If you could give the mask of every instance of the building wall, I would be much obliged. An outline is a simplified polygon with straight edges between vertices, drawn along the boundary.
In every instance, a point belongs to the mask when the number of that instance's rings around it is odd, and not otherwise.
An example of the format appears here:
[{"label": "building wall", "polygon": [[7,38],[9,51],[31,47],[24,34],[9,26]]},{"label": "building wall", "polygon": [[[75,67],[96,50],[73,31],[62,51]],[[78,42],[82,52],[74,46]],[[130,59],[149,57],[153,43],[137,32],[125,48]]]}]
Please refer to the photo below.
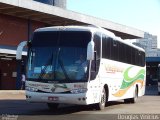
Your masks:
[{"label": "building wall", "polygon": [[144,40],[148,42],[149,43],[145,46],[148,46],[147,49],[157,49],[157,36],[146,33],[144,35]]},{"label": "building wall", "polygon": [[143,39],[139,39],[135,41],[137,42],[133,43],[134,44],[145,49],[146,55],[146,64],[147,72],[146,77],[147,81],[147,85],[155,85],[157,84],[158,76],[158,64],[160,63],[159,59],[160,55],[160,50],[158,49],[157,48],[157,36],[149,34],[150,33],[145,33],[144,37]]},{"label": "building wall", "polygon": [[13,17],[5,15],[0,14],[0,30],[1,34],[0,39],[0,44],[3,45],[8,45],[15,46],[19,44],[21,42],[19,41],[26,40],[27,40],[27,20],[20,19]]},{"label": "building wall", "polygon": [[16,67],[17,69],[16,64],[16,60],[14,59],[15,60],[8,61],[4,60],[0,60],[0,89],[2,90],[15,89],[16,87],[16,79],[17,81],[15,74],[17,70]]},{"label": "building wall", "polygon": [[[13,46],[16,47],[21,41],[28,40],[32,34],[35,29],[42,27],[46,26],[45,25],[44,23],[33,21],[27,20],[20,18],[15,17],[7,15],[0,14],[0,46],[7,46],[9,48],[8,46],[13,47]],[[19,89],[21,84],[21,70],[18,70],[18,68],[20,69],[22,68],[20,64],[17,64],[17,62],[15,58],[11,59],[13,60],[4,60],[0,59],[0,89],[6,90],[11,89]],[[16,77],[14,76],[15,72],[17,72],[17,76]]]},{"label": "building wall", "polygon": [[54,6],[61,7],[62,8],[66,8],[66,0],[54,0]]},{"label": "building wall", "polygon": [[62,8],[66,9],[66,0],[33,0],[35,1],[47,4],[51,5]]},{"label": "building wall", "polygon": [[149,34],[150,33],[145,33],[144,38],[142,39],[137,39],[136,42],[132,43],[138,46],[143,48],[144,49],[146,53],[146,57],[160,57],[160,51],[157,47],[157,36]]},{"label": "building wall", "polygon": [[[18,18],[11,16],[0,14],[0,45],[6,45],[13,46],[17,46],[21,41],[28,40],[28,20]],[[44,25],[44,23],[37,22],[33,21],[31,21],[31,33],[36,29],[40,27],[43,27]]]},{"label": "building wall", "polygon": [[142,39],[137,39],[136,42],[137,43],[141,46],[143,46],[143,48],[147,51],[153,49],[157,49],[157,36],[149,34],[150,33],[145,33],[144,38]]}]

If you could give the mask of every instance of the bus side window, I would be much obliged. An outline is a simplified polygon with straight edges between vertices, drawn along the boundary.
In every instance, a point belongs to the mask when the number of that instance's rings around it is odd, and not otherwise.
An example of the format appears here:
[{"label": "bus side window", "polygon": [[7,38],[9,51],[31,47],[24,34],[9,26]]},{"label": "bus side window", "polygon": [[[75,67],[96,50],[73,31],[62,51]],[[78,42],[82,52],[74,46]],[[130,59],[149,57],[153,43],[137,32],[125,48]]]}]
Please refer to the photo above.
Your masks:
[{"label": "bus side window", "polygon": [[119,57],[118,59],[118,49],[119,45],[117,40],[112,39],[111,42],[112,40],[111,47],[111,59],[117,61],[118,61]]},{"label": "bus side window", "polygon": [[132,58],[132,54],[131,50],[132,50],[130,46],[126,45],[126,53],[125,57],[126,59],[126,63],[131,64]]},{"label": "bus side window", "polygon": [[145,64],[145,54],[146,53],[142,52],[142,59],[141,57],[142,61],[142,65],[144,68]]},{"label": "bus side window", "polygon": [[130,48],[132,49],[131,53],[132,51],[131,56],[132,54],[132,61],[131,61],[133,65],[136,65],[136,49],[134,48]]},{"label": "bus side window", "polygon": [[121,62],[125,62],[125,57],[126,59],[125,54],[126,54],[125,45],[124,43],[119,42],[119,61]]},{"label": "bus side window", "polygon": [[111,41],[112,39],[104,35],[103,34],[102,43],[102,58],[109,59],[111,59]]}]

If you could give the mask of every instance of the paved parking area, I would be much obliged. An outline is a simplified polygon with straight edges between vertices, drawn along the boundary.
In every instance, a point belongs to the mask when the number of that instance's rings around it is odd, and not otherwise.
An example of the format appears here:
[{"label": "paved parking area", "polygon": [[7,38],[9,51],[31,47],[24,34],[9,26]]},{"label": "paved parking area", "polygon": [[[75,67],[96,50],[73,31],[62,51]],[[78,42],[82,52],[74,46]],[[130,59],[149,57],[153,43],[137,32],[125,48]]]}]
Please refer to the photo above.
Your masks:
[{"label": "paved parking area", "polygon": [[25,92],[23,91],[6,91],[0,92],[0,114],[2,119],[12,114],[14,118],[18,117],[18,120],[21,119],[37,119],[39,120],[48,118],[46,119],[52,119],[57,120],[64,119],[62,120],[71,119],[78,120],[78,119],[82,120],[83,117],[83,119],[94,120],[102,120],[108,118],[111,120],[117,119],[126,120],[128,119],[126,115],[131,115],[131,117],[135,117],[135,120],[141,119],[144,115],[146,120],[145,115],[151,115],[147,117],[157,117],[154,119],[160,119],[160,96],[157,95],[157,93],[156,89],[154,89],[150,87],[151,88],[146,88],[148,89],[145,96],[138,98],[138,100],[136,104],[126,104],[125,105],[123,101],[109,102],[109,103],[104,110],[100,111],[95,110],[92,106],[81,106],[71,105],[73,106],[67,105],[61,105],[61,107],[57,110],[59,111],[53,111],[55,112],[49,110],[46,104],[42,103],[29,103],[25,101]]}]

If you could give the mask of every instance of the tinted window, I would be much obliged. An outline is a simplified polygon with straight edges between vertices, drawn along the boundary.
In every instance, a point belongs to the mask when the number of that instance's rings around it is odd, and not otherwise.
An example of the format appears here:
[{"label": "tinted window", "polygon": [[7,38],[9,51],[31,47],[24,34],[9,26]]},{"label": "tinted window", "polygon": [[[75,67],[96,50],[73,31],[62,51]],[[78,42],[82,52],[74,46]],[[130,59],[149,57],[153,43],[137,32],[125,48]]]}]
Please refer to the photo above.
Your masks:
[{"label": "tinted window", "polygon": [[82,31],[44,31],[46,32],[42,31],[44,32],[38,32],[34,33],[34,38],[33,36],[32,44],[35,46],[58,46],[56,45],[60,46],[75,47],[85,47],[86,49],[88,42],[89,42],[91,37],[91,33],[90,32]]},{"label": "tinted window", "polygon": [[136,49],[135,48],[131,48],[132,50],[131,49],[132,54],[131,52],[132,57],[130,58],[132,58],[131,61],[132,64],[136,65]]},{"label": "tinted window", "polygon": [[118,41],[119,40],[113,40],[113,39],[108,37],[104,35],[103,34],[102,43],[102,58],[111,59],[117,61],[123,62],[126,63],[140,66],[144,66],[145,64],[145,53],[136,49],[137,48],[134,48],[128,45]]},{"label": "tinted window", "polygon": [[126,56],[125,44],[124,44],[120,42],[119,43],[119,61],[121,62],[125,62],[125,57],[126,59],[125,54]]},{"label": "tinted window", "polygon": [[61,32],[53,31],[47,31],[43,32],[37,32],[35,33],[31,44],[29,50],[28,67],[28,71],[27,75],[28,79],[32,80],[45,82],[49,80],[50,81],[68,82],[83,81],[87,81],[88,73],[88,64],[86,59],[87,57],[87,46],[91,39],[91,34],[90,32],[80,31],[59,31]]},{"label": "tinted window", "polygon": [[111,57],[111,45],[112,39],[103,35],[102,42],[102,57],[105,58],[110,59]]}]

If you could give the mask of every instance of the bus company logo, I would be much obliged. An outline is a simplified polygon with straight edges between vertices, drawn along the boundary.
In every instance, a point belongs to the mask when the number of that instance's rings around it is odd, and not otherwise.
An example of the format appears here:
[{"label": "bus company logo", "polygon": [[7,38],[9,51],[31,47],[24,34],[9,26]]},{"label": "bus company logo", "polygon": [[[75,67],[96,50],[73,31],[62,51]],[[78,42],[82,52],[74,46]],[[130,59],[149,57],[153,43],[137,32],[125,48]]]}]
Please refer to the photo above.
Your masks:
[{"label": "bus company logo", "polygon": [[45,87],[45,88],[49,87],[49,85],[43,84],[38,84],[28,83],[28,86],[35,87]]},{"label": "bus company logo", "polygon": [[105,68],[107,73],[114,73],[118,72],[122,73],[124,69],[125,68],[115,66],[113,65],[106,65]]}]

